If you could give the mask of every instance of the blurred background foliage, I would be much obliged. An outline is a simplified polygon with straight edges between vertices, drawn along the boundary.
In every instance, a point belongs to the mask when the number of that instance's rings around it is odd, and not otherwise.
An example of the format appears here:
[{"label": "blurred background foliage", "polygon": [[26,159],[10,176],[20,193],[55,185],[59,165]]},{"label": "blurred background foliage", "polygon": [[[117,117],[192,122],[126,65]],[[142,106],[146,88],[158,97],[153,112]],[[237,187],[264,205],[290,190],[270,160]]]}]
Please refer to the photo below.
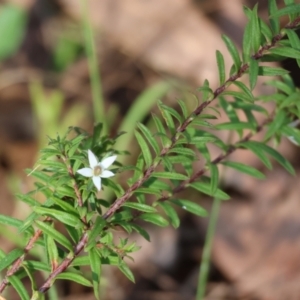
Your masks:
[{"label": "blurred background foliage", "polygon": [[[20,218],[25,218],[29,211],[14,199],[14,192],[28,192],[33,187],[32,178],[25,176],[24,169],[33,166],[38,156],[38,150],[47,143],[47,136],[54,136],[58,133],[63,134],[69,126],[80,126],[91,132],[95,119],[95,105],[91,88],[85,42],[84,22],[89,21],[94,35],[97,63],[93,65],[100,72],[99,89],[104,108],[102,112],[109,134],[114,136],[123,131],[127,133],[118,139],[116,146],[119,150],[127,150],[133,155],[121,157],[120,161],[125,164],[135,161],[139,150],[133,138],[133,131],[138,121],[151,128],[150,114],[158,111],[156,104],[158,98],[177,109],[176,100],[183,99],[191,108],[195,108],[196,89],[207,77],[213,88],[217,88],[218,76],[214,53],[217,49],[224,53],[227,67],[230,61],[221,38],[222,33],[228,34],[240,47],[246,19],[243,13],[243,4],[252,7],[258,1],[248,0],[159,0],[145,1],[89,0],[85,20],[80,0],[9,0],[0,2],[0,188],[1,212]],[[232,173],[224,181],[224,189],[233,195],[230,204],[225,204],[221,212],[220,225],[216,238],[212,261],[212,269],[207,299],[298,299],[292,297],[299,294],[300,259],[299,220],[291,222],[300,210],[298,206],[299,185],[296,178],[291,179],[278,167],[263,184],[240,174]],[[197,278],[207,220],[196,218],[181,212],[182,224],[179,230],[150,228],[152,244],[147,244],[137,236],[133,237],[142,248],[136,255],[132,266],[137,277],[135,286],[113,269],[106,269],[103,281],[103,299],[161,299],[193,299],[197,284]],[[63,281],[50,295],[51,299],[93,299],[93,292]],[[15,234],[2,227],[0,245],[6,252],[19,244]],[[285,140],[280,150],[298,166],[298,149]],[[247,160],[249,164],[266,172],[254,157],[236,153],[236,160]],[[296,82],[300,78],[297,65],[291,60],[282,62],[291,72]],[[210,209],[211,199],[188,195],[190,199],[200,201],[203,206]],[[259,13],[263,19],[267,17],[267,1],[261,0],[259,4]],[[254,92],[258,95],[272,92],[271,88],[260,84]],[[7,299],[18,299],[12,293]],[[267,247],[272,241],[274,245],[272,249]],[[117,178],[122,184],[126,178]],[[106,191],[103,197],[112,197]],[[276,281],[276,291],[271,289]],[[220,138],[228,138],[222,132]],[[266,256],[274,258],[265,261]],[[264,218],[265,212],[270,217]]]}]

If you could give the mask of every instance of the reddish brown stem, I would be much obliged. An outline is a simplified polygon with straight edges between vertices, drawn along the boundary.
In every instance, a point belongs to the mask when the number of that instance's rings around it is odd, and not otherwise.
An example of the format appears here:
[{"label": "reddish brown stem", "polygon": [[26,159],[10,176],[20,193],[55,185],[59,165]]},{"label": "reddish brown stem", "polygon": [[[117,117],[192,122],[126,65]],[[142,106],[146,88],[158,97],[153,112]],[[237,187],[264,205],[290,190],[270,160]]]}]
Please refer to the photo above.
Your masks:
[{"label": "reddish brown stem", "polygon": [[47,292],[52,285],[53,283],[54,278],[59,274],[65,271],[70,265],[75,258],[83,249],[87,242],[88,238],[88,236],[86,232],[85,232],[78,243],[74,248],[73,254],[71,255],[69,254],[56,269],[52,271],[50,275],[44,283],[39,289],[39,292],[43,293]]},{"label": "reddish brown stem", "polygon": [[[206,173],[207,169],[203,168],[197,172],[186,181],[183,182],[175,188],[174,188],[170,194],[164,196],[157,201],[165,201],[171,198],[173,195],[178,193],[182,191],[188,187],[188,185],[194,182]],[[245,142],[250,140],[254,135],[255,134],[261,131],[264,127],[266,125],[271,122],[273,118],[273,113],[270,117],[265,120],[264,121],[260,126],[258,126],[255,133],[251,133],[247,134],[244,138],[237,142],[237,144],[241,144]],[[226,152],[227,153],[221,154],[213,160],[212,159],[211,164],[215,164],[216,165],[230,156],[233,152],[240,148],[239,147],[234,145],[231,145]]]},{"label": "reddish brown stem", "polygon": [[[35,233],[30,239],[24,249],[24,251],[23,255],[16,260],[15,261],[12,265],[11,268],[8,269],[6,274],[0,285],[0,293],[2,293],[9,282],[8,279],[8,277],[16,273],[19,269],[25,258],[25,257],[28,253],[33,247],[36,242],[43,233],[40,229],[35,232]],[[45,219],[45,221],[49,221],[50,219],[49,217]]]},{"label": "reddish brown stem", "polygon": [[[177,129],[175,135],[171,138],[172,143],[168,146],[163,148],[161,152],[159,157],[161,158],[167,154],[169,150],[173,148],[177,141],[180,133],[185,131],[189,124],[193,121],[194,117],[200,115],[206,107],[210,104],[225,90],[229,83],[236,81],[239,78],[248,70],[249,66],[246,62],[240,68],[237,73],[229,77],[229,79],[221,86],[216,89],[213,93],[213,98],[203,103],[196,108],[191,114]],[[159,161],[156,165],[152,165],[146,170],[145,170],[143,178],[140,179],[127,190],[124,195],[119,198],[111,205],[107,211],[103,216],[104,219],[108,219],[110,217],[131,197],[132,193],[142,185],[150,176],[155,169],[157,164],[161,162]],[[264,46],[259,49],[257,53],[252,56],[252,58],[257,60],[261,58],[264,54],[267,51],[276,45],[285,35],[279,34],[273,38],[272,43]],[[298,26],[300,22],[300,17],[295,20],[284,28],[294,28]]]}]

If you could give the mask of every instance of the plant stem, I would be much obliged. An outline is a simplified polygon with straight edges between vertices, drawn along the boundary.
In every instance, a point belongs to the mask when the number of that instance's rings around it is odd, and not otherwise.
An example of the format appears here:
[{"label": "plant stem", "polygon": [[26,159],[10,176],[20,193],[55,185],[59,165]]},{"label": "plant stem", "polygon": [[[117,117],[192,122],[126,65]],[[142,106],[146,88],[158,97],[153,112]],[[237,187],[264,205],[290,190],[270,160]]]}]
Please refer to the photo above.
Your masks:
[{"label": "plant stem", "polygon": [[217,198],[214,198],[209,221],[208,228],[205,241],[200,268],[197,293],[196,300],[200,300],[204,299],[205,292],[206,290],[207,280],[210,268],[210,263],[212,244],[215,232],[218,219],[219,212],[221,204],[221,200]]},{"label": "plant stem", "polygon": [[89,71],[91,83],[92,97],[93,105],[94,121],[98,123],[100,121],[103,125],[103,134],[106,135],[108,131],[105,115],[105,111],[103,94],[102,89],[100,72],[99,67],[99,63],[97,58],[94,38],[92,28],[90,21],[88,10],[88,0],[81,0],[81,4],[83,16],[83,24],[85,43],[86,53],[88,61]]}]

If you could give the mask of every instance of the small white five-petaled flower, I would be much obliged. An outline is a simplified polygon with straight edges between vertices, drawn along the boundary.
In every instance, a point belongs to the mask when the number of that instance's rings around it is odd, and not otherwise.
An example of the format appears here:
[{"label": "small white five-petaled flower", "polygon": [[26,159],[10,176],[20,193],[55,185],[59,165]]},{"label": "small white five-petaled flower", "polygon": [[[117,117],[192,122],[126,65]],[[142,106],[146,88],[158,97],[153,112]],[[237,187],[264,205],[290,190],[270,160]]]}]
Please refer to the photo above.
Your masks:
[{"label": "small white five-petaled flower", "polygon": [[106,169],[111,166],[116,159],[117,157],[116,155],[105,158],[100,162],[98,162],[98,160],[94,154],[91,150],[88,150],[88,158],[90,167],[88,168],[83,168],[78,170],[77,173],[78,173],[86,177],[92,177],[93,182],[96,187],[100,192],[101,188],[101,178],[108,178],[114,176],[114,173]]}]

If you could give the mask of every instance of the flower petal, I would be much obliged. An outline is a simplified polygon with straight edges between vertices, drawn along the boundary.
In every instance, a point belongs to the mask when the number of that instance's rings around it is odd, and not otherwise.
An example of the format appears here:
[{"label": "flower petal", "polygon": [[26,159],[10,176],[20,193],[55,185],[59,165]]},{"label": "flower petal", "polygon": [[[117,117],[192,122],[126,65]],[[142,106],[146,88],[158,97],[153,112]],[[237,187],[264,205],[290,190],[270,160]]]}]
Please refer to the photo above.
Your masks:
[{"label": "flower petal", "polygon": [[92,179],[94,184],[98,190],[99,192],[101,189],[101,178],[99,177],[93,176],[93,178]]},{"label": "flower petal", "polygon": [[93,170],[90,168],[84,168],[77,170],[77,173],[81,174],[83,176],[88,177],[92,177],[93,175]]},{"label": "flower petal", "polygon": [[111,156],[103,159],[100,164],[101,164],[102,168],[105,169],[106,169],[116,160],[117,156],[115,155],[113,156]]},{"label": "flower petal", "polygon": [[98,163],[98,161],[96,157],[92,151],[90,150],[88,150],[88,156],[90,167],[93,169]]},{"label": "flower petal", "polygon": [[104,170],[104,172],[103,170],[100,176],[103,178],[107,178],[111,177],[115,175],[114,173],[108,170]]}]

